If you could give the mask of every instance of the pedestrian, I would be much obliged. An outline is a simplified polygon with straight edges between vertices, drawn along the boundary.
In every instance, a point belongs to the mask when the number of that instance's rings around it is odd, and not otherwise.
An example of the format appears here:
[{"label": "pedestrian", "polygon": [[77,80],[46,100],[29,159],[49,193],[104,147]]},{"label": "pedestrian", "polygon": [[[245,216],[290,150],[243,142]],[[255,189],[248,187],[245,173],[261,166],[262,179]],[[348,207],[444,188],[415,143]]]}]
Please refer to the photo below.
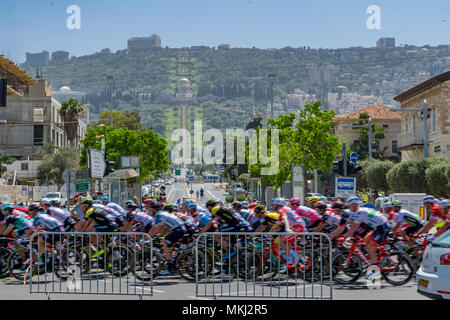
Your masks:
[{"label": "pedestrian", "polygon": [[133,201],[137,206],[141,211],[142,209],[142,204],[138,202],[138,200],[137,196],[133,196],[132,199]]},{"label": "pedestrian", "polygon": [[197,189],[196,194],[196,198],[198,201],[199,197],[199,192]]},{"label": "pedestrian", "polygon": [[204,197],[204,191],[203,187],[201,187],[200,192],[200,197],[202,201]]}]

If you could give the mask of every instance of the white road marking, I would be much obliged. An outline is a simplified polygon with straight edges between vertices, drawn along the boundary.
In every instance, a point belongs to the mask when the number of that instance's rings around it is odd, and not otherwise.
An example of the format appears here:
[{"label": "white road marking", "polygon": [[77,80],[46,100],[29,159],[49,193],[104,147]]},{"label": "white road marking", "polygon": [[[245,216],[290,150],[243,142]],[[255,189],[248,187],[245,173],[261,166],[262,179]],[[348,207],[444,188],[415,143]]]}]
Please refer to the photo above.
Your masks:
[{"label": "white road marking", "polygon": [[192,296],[187,296],[188,298],[202,300],[211,300],[213,299],[205,298],[198,297]]}]

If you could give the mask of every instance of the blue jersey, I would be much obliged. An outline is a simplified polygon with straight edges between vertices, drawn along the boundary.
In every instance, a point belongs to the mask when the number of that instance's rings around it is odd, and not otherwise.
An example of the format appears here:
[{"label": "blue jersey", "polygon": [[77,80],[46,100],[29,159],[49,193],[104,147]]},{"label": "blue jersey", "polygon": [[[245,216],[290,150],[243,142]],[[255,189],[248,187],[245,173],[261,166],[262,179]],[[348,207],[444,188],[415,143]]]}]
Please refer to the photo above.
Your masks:
[{"label": "blue jersey", "polygon": [[196,222],[199,228],[202,228],[206,226],[208,222],[212,219],[207,213],[203,212],[199,212],[195,217],[193,217],[195,222]]},{"label": "blue jersey", "polygon": [[63,227],[63,225],[55,218],[47,214],[41,213],[34,217],[33,222],[33,227],[40,227],[44,228],[49,231],[62,231]]}]

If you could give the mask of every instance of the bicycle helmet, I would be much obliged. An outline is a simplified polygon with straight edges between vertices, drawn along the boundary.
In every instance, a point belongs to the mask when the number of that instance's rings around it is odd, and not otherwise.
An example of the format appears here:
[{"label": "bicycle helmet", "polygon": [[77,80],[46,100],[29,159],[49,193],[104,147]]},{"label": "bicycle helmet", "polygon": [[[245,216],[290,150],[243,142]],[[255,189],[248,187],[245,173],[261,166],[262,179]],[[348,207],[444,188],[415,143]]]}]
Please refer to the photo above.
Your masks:
[{"label": "bicycle helmet", "polygon": [[126,204],[126,208],[129,209],[133,209],[133,210],[137,209],[138,205],[137,207],[137,204],[136,204],[132,202],[133,203],[130,203]]},{"label": "bicycle helmet", "polygon": [[391,203],[391,207],[397,206],[398,207],[402,207],[403,203],[402,205],[402,201],[398,200],[393,200]]},{"label": "bicycle helmet", "polygon": [[14,208],[12,205],[6,204],[7,205],[3,205],[2,210],[4,211],[11,212],[15,209]]},{"label": "bicycle helmet", "polygon": [[162,204],[156,201],[151,201],[150,204],[150,208],[155,209],[160,209],[162,205],[160,205]]},{"label": "bicycle helmet", "polygon": [[282,205],[282,206],[286,204],[285,200],[281,198],[274,198],[270,200],[270,205]]},{"label": "bicycle helmet", "polygon": [[104,196],[99,199],[103,202],[109,202],[109,197],[108,196]]},{"label": "bicycle helmet", "polygon": [[290,204],[293,205],[300,205],[301,203],[300,199],[298,198],[291,198],[289,201]]},{"label": "bicycle helmet", "polygon": [[193,203],[191,203],[188,205],[188,209],[195,209],[196,211],[197,207],[197,204]]},{"label": "bicycle helmet", "polygon": [[174,208],[172,204],[165,204],[162,206],[162,210],[166,211],[170,213],[172,213],[174,210]]},{"label": "bicycle helmet", "polygon": [[50,205],[55,207],[59,207],[59,202],[56,200],[51,200],[50,203]]},{"label": "bicycle helmet", "polygon": [[446,208],[450,206],[450,201],[446,199],[442,200],[441,199],[438,203],[439,207],[442,208]]},{"label": "bicycle helmet", "polygon": [[182,202],[182,206],[186,206],[185,207],[189,205],[189,204],[193,202],[190,200],[185,200]]},{"label": "bicycle helmet", "polygon": [[391,203],[387,201],[388,202],[385,202],[381,204],[381,209],[382,207],[383,211],[387,210],[387,209],[392,207]]},{"label": "bicycle helmet", "polygon": [[232,207],[235,207],[242,208],[242,204],[241,203],[236,201],[237,202],[233,202],[232,205]]},{"label": "bicycle helmet", "polygon": [[126,200],[125,203],[125,205],[128,205],[130,203],[134,203],[134,201],[130,200]]},{"label": "bicycle helmet", "polygon": [[316,203],[315,206],[316,209],[326,210],[327,208],[327,204],[324,202],[320,201]]},{"label": "bicycle helmet", "polygon": [[211,199],[206,202],[206,207],[210,207],[208,206],[215,207],[217,205],[217,201],[213,199]]},{"label": "bicycle helmet", "polygon": [[351,197],[347,200],[347,204],[349,205],[354,204],[362,204],[362,202],[358,197],[354,196],[355,197]]},{"label": "bicycle helmet", "polygon": [[241,204],[242,208],[247,209],[249,206],[248,202],[245,201],[241,202]]},{"label": "bicycle helmet", "polygon": [[42,205],[50,205],[50,201],[45,199],[41,201]]},{"label": "bicycle helmet", "polygon": [[256,206],[254,207],[254,211],[257,213],[265,213],[266,209],[265,206],[261,205]]},{"label": "bicycle helmet", "polygon": [[91,206],[93,204],[94,200],[91,198],[85,198],[81,200],[81,204],[83,205],[87,205]]},{"label": "bicycle helmet", "polygon": [[312,196],[307,199],[308,203],[313,204],[314,204],[320,201],[320,197],[318,196]]},{"label": "bicycle helmet", "polygon": [[38,206],[39,205],[33,204],[29,206],[28,209],[29,213],[30,211],[39,210],[40,212],[41,208]]},{"label": "bicycle helmet", "polygon": [[331,206],[332,209],[344,209],[345,205],[344,203],[340,201],[335,201],[337,202],[333,202]]},{"label": "bicycle helmet", "polygon": [[437,200],[433,197],[435,196],[430,195],[427,195],[423,198],[422,202],[424,203],[429,202],[433,203]]}]

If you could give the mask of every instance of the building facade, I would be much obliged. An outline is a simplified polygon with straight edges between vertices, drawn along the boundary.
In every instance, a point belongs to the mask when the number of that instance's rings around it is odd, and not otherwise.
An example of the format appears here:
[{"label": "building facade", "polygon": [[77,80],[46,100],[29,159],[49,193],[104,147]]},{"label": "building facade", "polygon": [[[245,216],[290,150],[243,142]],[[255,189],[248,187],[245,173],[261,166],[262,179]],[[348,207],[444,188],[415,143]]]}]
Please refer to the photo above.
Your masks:
[{"label": "building facade", "polygon": [[69,52],[63,51],[56,51],[52,53],[52,57],[51,59],[52,63],[62,63],[68,60],[69,58]]},{"label": "building facade", "polygon": [[81,91],[75,91],[71,90],[69,86],[64,86],[59,89],[61,90],[54,91],[52,92],[52,96],[59,102],[65,101],[71,98],[78,100],[80,102],[86,95],[86,93]]},{"label": "building facade", "polygon": [[157,34],[153,34],[149,37],[134,37],[129,39],[128,42],[128,53],[133,56],[137,56],[146,55],[150,53],[152,48],[159,47],[161,47],[161,39]]},{"label": "building facade", "polygon": [[[429,143],[429,156],[439,156],[450,157],[450,71],[447,72],[425,81],[393,98],[401,104],[401,109],[418,109],[422,108],[424,99],[427,101],[429,112],[429,118],[427,119],[428,129],[428,139],[433,141]],[[398,146],[401,151],[402,156],[402,160],[418,159],[424,157],[423,122],[421,112],[411,112],[405,111],[399,113],[401,117],[401,133],[398,140]]]},{"label": "building facade", "polygon": [[25,63],[30,65],[33,66],[44,66],[48,65],[49,61],[49,52],[45,50],[40,53],[26,53],[26,61]]},{"label": "building facade", "polygon": [[360,130],[342,127],[345,125],[351,125],[358,122],[361,113],[368,113],[374,123],[378,126],[383,126],[385,138],[379,142],[380,144],[377,149],[382,152],[386,148],[384,152],[384,157],[397,158],[399,157],[398,148],[398,143],[397,138],[401,131],[400,126],[401,121],[400,116],[398,113],[390,111],[390,108],[386,106],[377,104],[373,104],[348,115],[335,117],[335,127],[334,134],[339,137],[341,142],[342,142],[344,138],[347,138],[350,145],[355,141],[359,140]]},{"label": "building facade", "polygon": [[377,48],[394,48],[395,46],[395,38],[383,37],[378,40],[376,44],[377,46]]}]

